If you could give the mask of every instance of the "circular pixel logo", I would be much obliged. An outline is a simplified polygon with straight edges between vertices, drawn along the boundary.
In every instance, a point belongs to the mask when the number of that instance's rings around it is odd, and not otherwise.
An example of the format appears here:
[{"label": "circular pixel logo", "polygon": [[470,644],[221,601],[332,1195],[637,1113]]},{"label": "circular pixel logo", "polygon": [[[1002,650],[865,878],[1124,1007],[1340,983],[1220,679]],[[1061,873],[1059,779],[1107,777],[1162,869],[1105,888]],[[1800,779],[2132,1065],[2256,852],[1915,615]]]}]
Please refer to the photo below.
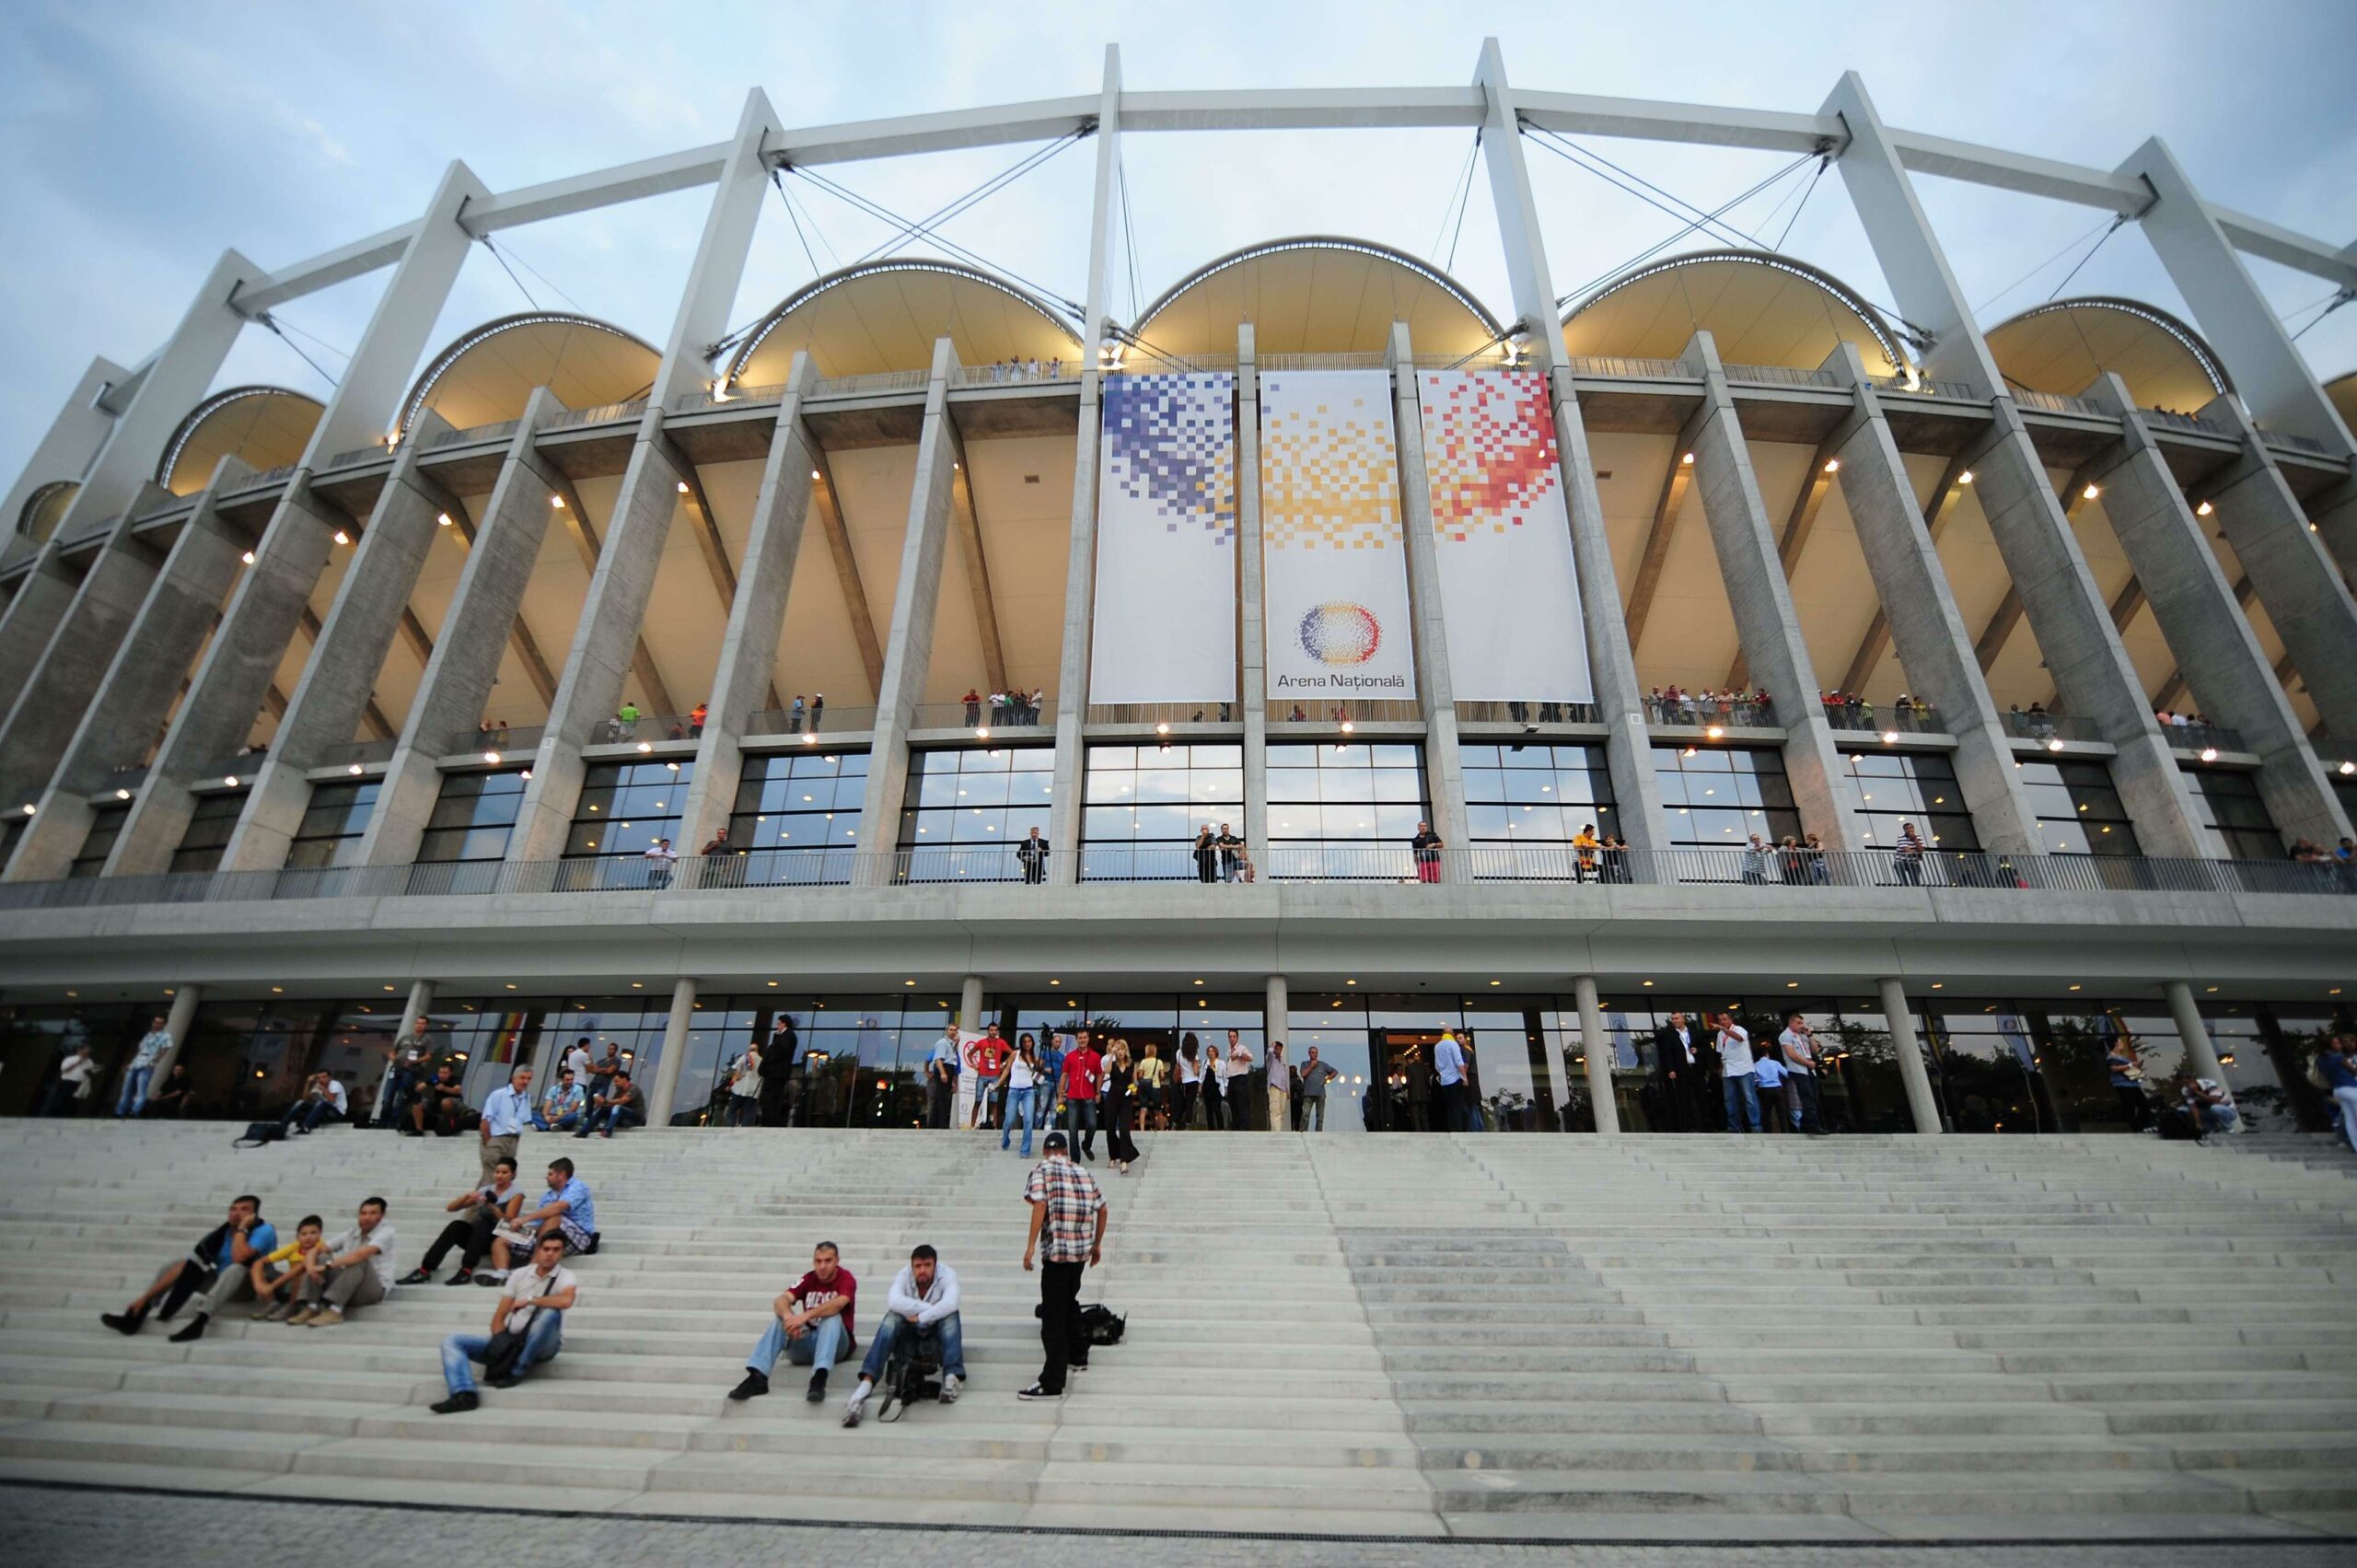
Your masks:
[{"label": "circular pixel logo", "polygon": [[1382,640],[1380,622],[1372,611],[1355,602],[1329,602],[1315,607],[1303,616],[1296,631],[1303,648],[1321,663],[1330,666],[1362,665],[1374,656]]}]

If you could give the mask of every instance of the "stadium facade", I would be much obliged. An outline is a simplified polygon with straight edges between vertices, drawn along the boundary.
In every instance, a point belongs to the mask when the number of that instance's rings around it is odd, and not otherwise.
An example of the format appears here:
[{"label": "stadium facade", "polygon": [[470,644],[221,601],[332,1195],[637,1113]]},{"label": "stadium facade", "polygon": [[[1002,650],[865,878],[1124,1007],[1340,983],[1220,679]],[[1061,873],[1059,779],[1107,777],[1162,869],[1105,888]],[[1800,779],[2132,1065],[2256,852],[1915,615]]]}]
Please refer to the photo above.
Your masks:
[{"label": "stadium facade", "polygon": [[[1837,1046],[1835,1121],[1859,1131],[2034,1132],[2115,1125],[2105,1048],[2131,1034],[2154,1081],[2183,1068],[2227,1082],[2255,1123],[2321,1125],[2305,1054],[2343,1012],[2357,914],[2349,872],[2303,851],[2346,841],[2357,802],[2357,508],[2347,381],[2320,386],[2252,282],[2250,256],[2357,287],[2348,250],[2206,203],[2158,139],[2101,170],[1888,127],[1852,75],[1816,110],[1766,111],[1600,99],[1511,86],[1493,43],[1466,87],[1125,93],[1112,55],[1099,92],[998,108],[796,130],[754,91],[730,140],[531,188],[493,192],[456,162],[417,218],[278,272],[224,254],[167,343],[135,369],[96,360],[9,495],[0,618],[0,977],[10,1016],[0,1110],[25,1109],[72,1039],[112,1066],[165,1010],[205,1113],[275,1109],[315,1064],[372,1089],[396,1028],[423,1013],[446,1025],[475,1086],[585,1032],[629,1051],[664,1118],[699,1120],[729,1058],[784,1015],[807,1046],[806,1117],[905,1125],[915,1063],[949,1017],[1031,1031],[1093,1016],[1143,1040],[1283,1039],[1341,1066],[1332,1132],[1411,1121],[1417,1055],[1445,1026],[1469,1039],[1492,1127],[1607,1132],[1664,1124],[1651,1034],[1672,1007],[1805,1012]],[[1514,297],[1484,303],[1425,261],[1347,237],[1283,238],[1206,262],[1127,323],[1109,314],[1124,139],[1207,130],[1477,129]],[[974,265],[893,257],[819,277],[715,354],[776,171],[1070,135],[1096,160],[1085,300],[1060,300]],[[1888,305],[1795,258],[1743,249],[1666,256],[1559,299],[1526,165],[1541,137],[1677,140],[1823,159],[1873,244]],[[692,186],[712,192],[684,293],[664,340],[545,311],[428,341],[468,249],[499,231]],[[1983,331],[1914,192],[1930,176],[2121,215],[2155,248],[2194,319],[2126,299],[2064,298]],[[214,383],[231,343],[281,304],[373,272],[386,291],[331,397]]]}]

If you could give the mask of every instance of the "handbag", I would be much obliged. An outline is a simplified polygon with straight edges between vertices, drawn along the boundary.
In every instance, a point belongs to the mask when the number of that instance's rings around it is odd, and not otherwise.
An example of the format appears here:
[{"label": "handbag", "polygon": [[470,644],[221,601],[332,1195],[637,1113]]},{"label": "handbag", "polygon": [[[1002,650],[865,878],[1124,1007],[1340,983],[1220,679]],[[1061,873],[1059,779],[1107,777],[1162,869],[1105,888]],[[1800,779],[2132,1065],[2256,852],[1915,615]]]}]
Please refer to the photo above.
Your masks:
[{"label": "handbag", "polygon": [[[524,1349],[528,1332],[528,1326],[523,1330],[503,1326],[487,1342],[483,1355],[486,1381],[497,1382],[510,1376]],[[540,1296],[545,1297],[553,1288],[554,1279],[552,1274],[544,1285]]]}]

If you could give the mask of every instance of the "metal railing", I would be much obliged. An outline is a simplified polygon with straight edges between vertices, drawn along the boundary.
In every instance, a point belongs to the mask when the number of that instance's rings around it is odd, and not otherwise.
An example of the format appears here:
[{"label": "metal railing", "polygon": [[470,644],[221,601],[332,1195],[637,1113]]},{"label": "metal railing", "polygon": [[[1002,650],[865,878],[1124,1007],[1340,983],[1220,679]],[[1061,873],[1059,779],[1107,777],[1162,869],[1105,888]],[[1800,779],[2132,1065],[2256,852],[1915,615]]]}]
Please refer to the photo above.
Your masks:
[{"label": "metal railing", "polygon": [[2211,424],[2195,415],[2157,408],[2139,410],[2140,416],[2144,423],[2208,436],[2231,437],[2234,432]]},{"label": "metal railing", "polygon": [[394,738],[348,742],[326,748],[319,753],[319,767],[337,767],[389,761],[398,747],[398,740]]},{"label": "metal railing", "polygon": [[645,411],[649,400],[644,397],[576,410],[567,410],[552,418],[543,428],[551,430],[571,428],[635,418]]},{"label": "metal railing", "polygon": [[290,463],[279,466],[250,476],[243,480],[233,482],[229,488],[228,494],[239,494],[284,482],[291,477],[298,465]]},{"label": "metal railing", "polygon": [[[2357,896],[2357,873],[2335,864],[1975,853],[1812,852],[1805,848],[1631,850],[1581,849],[1565,842],[1484,844],[1418,854],[1407,844],[1282,843],[1246,852],[1231,879],[1225,861],[1212,860],[1210,879],[1239,883],[1347,882],[1370,884],[1559,883],[1611,886],[1711,885],[1741,899],[1747,888],[1986,891],[2008,894],[2143,892],[2233,895]],[[534,862],[493,861],[229,872],[190,872],[0,884],[0,912],[239,901],[614,893],[684,894],[767,888],[1060,880],[1067,867],[1083,882],[1202,882],[1206,873],[1191,844],[1090,844],[1073,856],[1047,856],[1034,875],[1012,843],[934,849],[858,850],[842,847],[759,850],[662,863],[633,855]]]},{"label": "metal railing", "polygon": [[807,705],[799,711],[790,708],[760,711],[749,716],[741,733],[746,737],[831,734],[869,734],[875,726],[877,713],[875,706],[827,705],[815,715]]},{"label": "metal railing", "polygon": [[2014,738],[2038,741],[2072,740],[2101,742],[2106,738],[2099,726],[2094,721],[2062,715],[2011,709],[1999,716],[2005,731]]},{"label": "metal railing", "polygon": [[929,369],[894,371],[818,378],[812,382],[809,395],[815,399],[924,391],[930,378]]},{"label": "metal railing", "polygon": [[2107,411],[2090,401],[2075,397],[2016,388],[2009,389],[2009,394],[2017,406],[2026,409],[2058,414],[2106,416]]},{"label": "metal railing", "polygon": [[481,726],[451,732],[441,743],[441,754],[446,756],[470,753],[497,753],[503,761],[514,756],[527,756],[536,750],[545,733],[545,726],[514,727],[495,724],[486,728]]},{"label": "metal railing", "polygon": [[1937,710],[1926,704],[1894,703],[1878,706],[1863,701],[1852,703],[1828,703],[1821,705],[1829,725],[1836,730],[1877,734],[1945,733],[1945,726]]},{"label": "metal railing", "polygon": [[975,703],[958,702],[917,703],[911,710],[910,727],[916,729],[970,728],[979,731],[1027,731],[1054,724],[1055,703],[1052,698],[1044,698],[1035,709],[1028,694],[1018,701],[994,703],[986,698]]},{"label": "metal railing", "polygon": [[1599,709],[1593,703],[1529,699],[1504,701],[1458,701],[1453,705],[1458,724],[1514,725],[1529,728],[1555,725],[1593,725],[1602,722]]},{"label": "metal railing", "polygon": [[1565,363],[1576,377],[1700,380],[1699,372],[1680,360],[1620,356],[1570,356]]},{"label": "metal railing", "polygon": [[392,455],[390,449],[381,442],[366,447],[340,452],[329,458],[321,466],[320,471],[325,472],[360,465],[375,459],[389,458]]},{"label": "metal railing", "polygon": [[1901,374],[1870,377],[1870,383],[1882,392],[1978,402],[1983,401],[1976,389],[1969,383],[1918,377],[1912,384]]},{"label": "metal railing", "polygon": [[2233,729],[2205,722],[2165,723],[2160,726],[2163,737],[2171,749],[2182,751],[2202,752],[2206,750],[2238,751],[2244,749],[2244,742],[2238,732]]},{"label": "metal railing", "polygon": [[1087,726],[1128,726],[1230,725],[1242,723],[1243,705],[1240,700],[1164,703],[1092,703],[1086,708],[1085,722]]},{"label": "metal railing", "polygon": [[689,393],[674,398],[667,406],[667,412],[677,414],[694,412],[715,407],[774,404],[783,401],[786,389],[782,383],[778,385],[734,387],[722,391],[708,389]]},{"label": "metal railing", "polygon": [[1390,363],[1388,355],[1381,351],[1353,353],[1305,353],[1256,354],[1256,366],[1261,371],[1304,371],[1328,369],[1386,369]]},{"label": "metal railing", "polygon": [[697,739],[702,725],[691,714],[656,714],[641,713],[629,719],[617,715],[593,725],[586,745],[609,745],[639,742],[649,743]]},{"label": "metal railing", "polygon": [[1239,361],[1235,354],[1178,355],[1135,350],[1120,365],[1108,367],[1105,373],[1111,375],[1132,375],[1234,372],[1239,368]]},{"label": "metal railing", "polygon": [[512,436],[522,423],[520,419],[512,419],[463,429],[454,429],[438,432],[426,444],[425,449],[434,450],[447,447],[504,439]]},{"label": "metal railing", "polygon": [[1337,728],[1365,723],[1415,724],[1423,721],[1420,702],[1411,699],[1322,699],[1273,703],[1266,713],[1268,726]]},{"label": "metal railing", "polygon": [[2270,431],[2261,429],[2261,437],[2264,444],[2282,447],[2304,454],[2329,458],[2334,455],[2332,449],[2327,443],[2313,437],[2291,433]]},{"label": "metal railing", "polygon": [[1843,384],[1836,372],[1822,368],[1799,369],[1790,367],[1727,363],[1722,366],[1728,381],[1771,385],[1785,385],[1806,388],[1840,389]]},{"label": "metal railing", "polygon": [[150,772],[150,763],[141,762],[110,770],[103,776],[100,783],[100,790],[110,793],[122,790],[135,791]]},{"label": "metal railing", "polygon": [[1643,699],[1649,722],[1661,726],[1777,728],[1772,702],[1752,697],[1688,693],[1682,693],[1676,699],[1650,695]]},{"label": "metal railing", "polygon": [[962,388],[987,386],[1051,385],[1078,380],[1080,372],[1079,361],[1059,361],[988,364],[960,366],[950,384]]},{"label": "metal railing", "polygon": [[203,764],[194,771],[192,782],[197,787],[209,787],[216,784],[224,786],[241,787],[251,784],[254,775],[269,759],[267,747],[250,749]]}]

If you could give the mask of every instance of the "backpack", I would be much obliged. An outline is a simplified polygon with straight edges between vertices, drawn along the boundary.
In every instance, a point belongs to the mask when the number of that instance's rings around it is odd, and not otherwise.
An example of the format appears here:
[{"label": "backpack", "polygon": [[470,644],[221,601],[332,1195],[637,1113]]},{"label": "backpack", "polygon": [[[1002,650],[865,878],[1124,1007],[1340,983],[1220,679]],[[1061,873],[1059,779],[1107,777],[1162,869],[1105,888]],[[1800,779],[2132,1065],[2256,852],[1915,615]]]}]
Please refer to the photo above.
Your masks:
[{"label": "backpack", "polygon": [[1082,1334],[1090,1346],[1109,1346],[1120,1343],[1125,1333],[1126,1317],[1115,1313],[1101,1303],[1086,1305],[1080,1309],[1079,1321]]},{"label": "backpack", "polygon": [[259,1147],[282,1140],[285,1134],[284,1125],[278,1121],[257,1121],[250,1124],[243,1133],[233,1142],[233,1148]]}]

